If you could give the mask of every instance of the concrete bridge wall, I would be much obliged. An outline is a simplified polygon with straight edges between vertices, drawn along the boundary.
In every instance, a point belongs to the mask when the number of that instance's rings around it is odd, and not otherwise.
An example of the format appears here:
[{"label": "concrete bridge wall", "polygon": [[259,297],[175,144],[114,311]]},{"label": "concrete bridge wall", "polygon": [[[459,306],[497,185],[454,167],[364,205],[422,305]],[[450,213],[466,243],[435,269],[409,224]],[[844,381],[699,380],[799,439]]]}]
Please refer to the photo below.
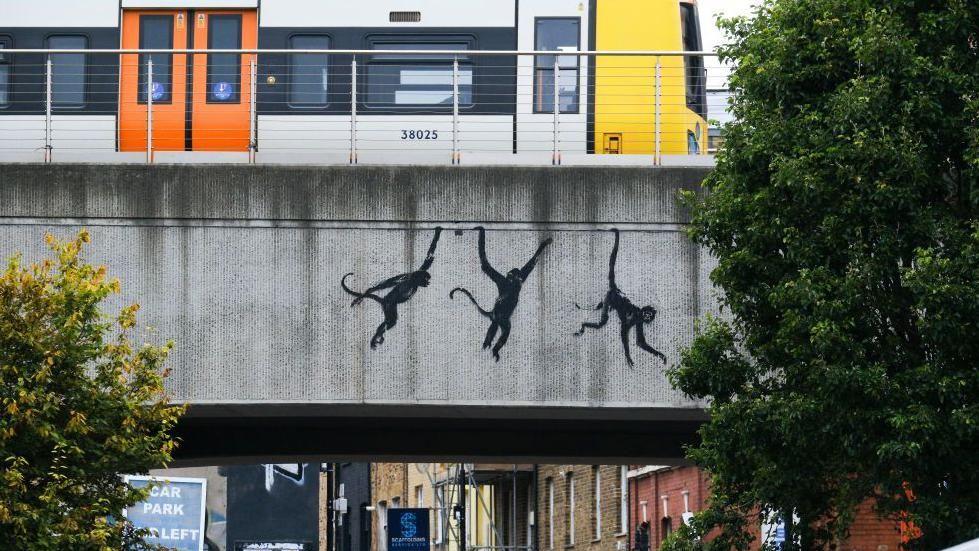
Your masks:
[{"label": "concrete bridge wall", "polygon": [[[665,431],[683,442],[702,417],[702,407],[669,388],[662,360],[636,346],[635,329],[628,335],[634,366],[626,360],[615,310],[606,326],[575,337],[583,321],[598,321],[600,314],[575,307],[594,307],[607,292],[613,226],[621,231],[615,273],[617,285],[636,306],[653,305],[657,317],[642,328],[649,345],[672,363],[692,336],[694,320],[717,303],[707,278],[712,261],[682,234],[687,215],[675,200],[678,190],[698,190],[706,170],[674,168],[345,167],[52,165],[0,165],[0,255],[23,251],[29,260],[44,255],[43,232],[66,236],[85,226],[93,235],[88,260],[105,264],[124,284],[117,303],[140,302],[140,323],[152,341],[175,340],[169,389],[175,399],[193,406],[184,426],[186,459],[332,453],[350,456],[375,453],[378,444],[354,443],[369,433],[383,448],[407,432],[434,426],[446,431],[432,441],[457,441],[454,455],[494,456],[489,440],[511,441],[494,455],[533,458],[543,431],[562,441],[580,434],[607,434],[612,440],[592,445],[589,457],[676,457],[677,451],[658,453],[653,442],[627,453],[625,442]],[[477,225],[486,227],[487,260],[500,274],[524,266],[545,239],[552,239],[522,285],[513,315],[500,317],[513,328],[498,360],[481,347],[491,322],[453,288],[466,287],[484,309],[492,308],[499,289],[480,267]],[[351,306],[352,297],[340,287],[342,277],[354,291],[421,268],[438,227],[442,229],[429,267],[430,283],[396,306],[397,316],[375,349],[369,343],[385,316],[383,305],[370,298]],[[417,444],[417,449],[398,452],[407,457],[432,456],[432,445]],[[302,442],[311,438],[333,441],[310,447]],[[514,430],[529,430],[523,445]]]}]

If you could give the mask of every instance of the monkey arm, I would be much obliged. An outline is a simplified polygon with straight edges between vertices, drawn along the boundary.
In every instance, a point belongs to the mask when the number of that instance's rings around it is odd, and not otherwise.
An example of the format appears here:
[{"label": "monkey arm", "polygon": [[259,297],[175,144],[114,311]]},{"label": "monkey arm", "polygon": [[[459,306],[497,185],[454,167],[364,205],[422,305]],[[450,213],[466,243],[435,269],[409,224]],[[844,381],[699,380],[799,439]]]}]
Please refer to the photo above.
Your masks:
[{"label": "monkey arm", "polygon": [[485,235],[485,229],[479,226],[478,249],[482,271],[489,277],[499,286],[501,283],[505,282],[505,278],[491,266],[486,256]]},{"label": "monkey arm", "polygon": [[366,295],[374,292],[392,287],[403,281],[406,278],[407,274],[403,274],[391,277],[365,290],[363,294]]},{"label": "monkey arm", "polygon": [[615,234],[614,243],[609,262],[609,280],[611,288],[616,288],[615,277],[615,267],[617,260],[617,256],[619,245],[619,231],[616,227],[611,230]]},{"label": "monkey arm", "polygon": [[650,346],[646,341],[643,326],[641,322],[636,322],[636,343],[641,349],[654,355],[662,360],[664,364],[667,362],[665,355]]},{"label": "monkey arm", "polygon": [[434,236],[431,242],[425,259],[419,270],[421,271],[425,271],[429,269],[434,261],[434,255],[440,236],[442,228],[436,226]]},{"label": "monkey arm", "polygon": [[521,269],[522,278],[526,279],[534,268],[540,255],[546,247],[552,243],[553,239],[549,238],[542,242],[533,256]]}]

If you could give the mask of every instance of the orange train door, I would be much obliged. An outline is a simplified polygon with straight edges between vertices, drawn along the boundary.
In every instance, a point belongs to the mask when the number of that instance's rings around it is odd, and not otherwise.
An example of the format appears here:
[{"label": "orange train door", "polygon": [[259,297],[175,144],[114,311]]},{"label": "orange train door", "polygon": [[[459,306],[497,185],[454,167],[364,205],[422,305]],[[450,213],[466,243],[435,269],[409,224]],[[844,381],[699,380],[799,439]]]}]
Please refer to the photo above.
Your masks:
[{"label": "orange train door", "polygon": [[[192,148],[196,151],[247,151],[249,139],[250,91],[250,61],[252,56],[235,53],[215,53],[194,56],[192,93],[193,97],[191,119]],[[257,20],[255,11],[233,10],[210,10],[195,12],[194,41],[195,48],[212,50],[233,49],[255,49],[257,45]]]},{"label": "orange train door", "polygon": [[[147,147],[147,82],[149,59],[153,61],[151,93],[153,108],[153,150],[184,150],[186,127],[186,56],[165,54],[124,54],[122,58],[120,74],[119,113],[119,147],[121,151],[144,151]],[[124,11],[123,18],[121,47],[125,49],[181,49],[187,47],[187,30],[186,11],[162,10],[146,11]]]},{"label": "orange train door", "polygon": [[[250,94],[250,56],[216,52],[205,54],[127,54],[123,56],[120,85],[119,145],[121,151],[144,151],[147,145],[147,67],[149,58],[153,61],[152,97],[153,101],[153,151],[247,151],[249,136]],[[123,14],[122,47],[146,49],[254,49],[257,44],[257,19],[255,10],[127,10]],[[187,71],[189,57],[192,70]]]}]

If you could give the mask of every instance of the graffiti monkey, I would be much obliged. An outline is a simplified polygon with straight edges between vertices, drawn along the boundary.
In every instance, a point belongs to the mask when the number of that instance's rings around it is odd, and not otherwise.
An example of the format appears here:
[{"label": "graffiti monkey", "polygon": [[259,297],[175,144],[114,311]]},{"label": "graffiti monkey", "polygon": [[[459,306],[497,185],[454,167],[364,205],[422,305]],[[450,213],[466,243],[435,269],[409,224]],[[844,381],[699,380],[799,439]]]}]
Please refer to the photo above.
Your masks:
[{"label": "graffiti monkey", "polygon": [[[415,294],[420,287],[426,287],[430,284],[431,276],[428,271],[434,260],[434,254],[442,229],[436,226],[434,236],[429,247],[426,258],[418,270],[391,277],[361,292],[354,291],[348,287],[345,282],[347,277],[352,276],[353,272],[345,274],[341,280],[341,287],[349,294],[355,297],[351,303],[351,307],[361,303],[366,297],[380,304],[385,319],[377,328],[370,342],[371,349],[375,349],[378,345],[383,344],[385,332],[396,325],[398,318],[398,305],[405,303]],[[388,288],[392,288],[384,297],[378,296],[376,292]]]},{"label": "graffiti monkey", "polygon": [[478,248],[482,271],[497,285],[498,296],[492,309],[488,311],[482,308],[471,293],[467,289],[460,287],[452,289],[449,295],[450,299],[454,299],[454,293],[459,292],[465,294],[472,302],[480,313],[491,321],[482,346],[484,350],[490,347],[499,329],[500,335],[492,349],[492,354],[497,362],[500,358],[499,352],[506,343],[509,337],[511,329],[511,317],[518,303],[520,292],[524,283],[534,268],[539,257],[545,248],[552,243],[552,239],[548,238],[542,242],[533,256],[522,268],[516,268],[509,270],[505,276],[496,271],[488,261],[485,248],[485,229],[481,227],[476,227],[479,233],[478,242]]},{"label": "graffiti monkey", "polygon": [[[574,335],[579,336],[583,334],[586,328],[598,329],[606,325],[609,319],[609,309],[615,310],[620,320],[620,337],[623,345],[626,358],[630,366],[634,365],[629,346],[629,332],[635,328],[637,346],[659,358],[665,365],[667,361],[665,355],[650,346],[646,341],[643,325],[653,322],[657,313],[655,309],[651,306],[636,307],[617,286],[615,279],[615,268],[619,244],[619,229],[612,228],[615,238],[609,262],[609,288],[604,298],[593,310],[601,310],[601,317],[597,323],[589,322],[582,323],[581,327]],[[577,309],[583,309],[576,304]]]}]

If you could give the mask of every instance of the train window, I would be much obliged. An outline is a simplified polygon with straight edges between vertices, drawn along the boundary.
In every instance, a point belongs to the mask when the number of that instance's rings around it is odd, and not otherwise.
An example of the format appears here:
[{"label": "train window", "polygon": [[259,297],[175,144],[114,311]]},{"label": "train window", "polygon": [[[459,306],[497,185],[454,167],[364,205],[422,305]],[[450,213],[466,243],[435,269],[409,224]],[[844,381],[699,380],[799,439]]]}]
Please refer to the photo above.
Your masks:
[{"label": "train window", "polygon": [[[239,103],[241,71],[240,54],[236,53],[209,53],[207,63],[207,90],[206,97],[208,103]],[[240,15],[211,15],[208,19],[208,49],[241,49],[241,38],[242,20]]]},{"label": "train window", "polygon": [[[535,24],[535,51],[577,51],[580,46],[580,18],[537,18]],[[558,100],[561,113],[577,113],[579,109],[579,58],[573,55],[557,56],[558,66]],[[555,56],[543,55],[535,57],[534,84],[534,113],[554,113],[554,70]]]},{"label": "train window", "polygon": [[[291,55],[290,65],[289,102],[291,106],[306,107],[321,107],[326,106],[328,99],[328,88],[329,56],[324,54],[298,53]],[[325,50],[330,48],[330,37],[321,35],[302,35],[290,37],[290,49],[305,50]]]},{"label": "train window", "polygon": [[[85,99],[86,69],[86,58],[85,54],[63,53],[49,54],[52,66],[51,100],[54,107],[80,107],[84,105]],[[49,49],[60,49],[83,50],[87,48],[87,40],[85,36],[69,35],[49,36],[47,41]]]},{"label": "train window", "polygon": [[[172,54],[139,54],[138,95],[138,101],[144,104],[147,100],[147,89],[148,63],[152,58],[153,66],[153,81],[151,85],[152,101],[162,103],[170,103],[172,99]],[[141,15],[139,19],[139,49],[173,49],[173,17],[169,15]]]},{"label": "train window", "polygon": [[[704,61],[702,56],[685,56],[686,72],[686,102],[688,107],[702,117],[706,117],[706,75],[704,67]],[[700,51],[702,46],[696,5],[692,4],[680,3],[681,14],[682,36],[684,51]]]},{"label": "train window", "polygon": [[[367,101],[370,106],[381,107],[426,106],[451,106],[453,102],[453,58],[458,58],[459,64],[458,79],[459,105],[468,106],[473,104],[473,69],[470,57],[450,54],[407,54],[389,53],[373,55],[367,68]],[[470,44],[463,42],[429,43],[401,43],[377,42],[372,45],[376,50],[422,50],[436,52],[443,50],[468,50]]]},{"label": "train window", "polygon": [[0,108],[8,106],[10,102],[9,96],[10,80],[10,56],[2,50],[10,49],[10,40],[4,37],[0,37]]},{"label": "train window", "polygon": [[688,130],[687,134],[688,142],[688,154],[693,155],[698,155],[700,152],[700,148],[698,139],[696,134],[692,131]]}]

